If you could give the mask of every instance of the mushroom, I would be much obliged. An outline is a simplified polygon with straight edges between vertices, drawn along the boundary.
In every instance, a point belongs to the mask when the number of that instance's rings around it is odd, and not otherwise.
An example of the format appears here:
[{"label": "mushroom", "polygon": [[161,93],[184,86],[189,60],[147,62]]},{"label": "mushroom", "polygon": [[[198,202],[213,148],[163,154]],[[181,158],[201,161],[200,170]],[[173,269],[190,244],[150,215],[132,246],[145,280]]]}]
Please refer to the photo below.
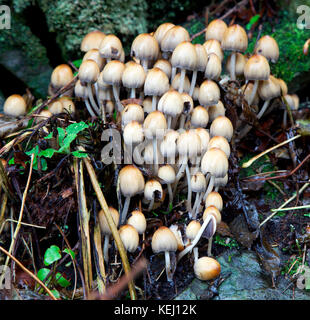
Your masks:
[{"label": "mushroom", "polygon": [[[142,143],[144,139],[144,135],[143,130],[141,123],[140,123],[136,121],[130,121],[125,127],[123,131],[123,136],[125,145],[124,152],[124,163],[128,164],[132,164],[132,159],[133,151],[138,144]],[[128,151],[128,147],[130,148]]]},{"label": "mushroom", "polygon": [[226,112],[225,108],[222,102],[219,100],[217,104],[208,107],[208,109],[209,121],[212,122],[218,117],[221,116],[225,116],[225,112]]},{"label": "mushroom", "polygon": [[154,33],[154,37],[157,41],[160,46],[161,46],[162,39],[163,39],[167,31],[174,27],[175,25],[172,23],[164,23],[159,26],[158,27]]},{"label": "mushroom", "polygon": [[[180,95],[182,96],[184,106],[182,114],[181,113],[179,128],[182,129],[183,129],[185,124],[188,120],[189,117],[192,112],[194,107],[194,103],[192,97],[188,94],[184,92]],[[173,128],[175,128],[178,118],[175,118],[175,120],[172,125]]]},{"label": "mushroom", "polygon": [[210,140],[208,144],[208,150],[212,148],[217,148],[221,149],[226,155],[228,159],[230,155],[230,146],[226,138],[222,136],[213,136]]},{"label": "mushroom", "polygon": [[208,110],[202,106],[198,106],[194,108],[191,117],[191,126],[195,128],[201,127],[202,128],[206,128],[209,120]]},{"label": "mushroom", "polygon": [[197,159],[191,159],[192,165],[195,163],[196,164],[196,168],[193,172],[195,173],[199,171],[200,168],[201,158],[207,150],[210,138],[209,132],[204,128],[196,128],[195,131],[198,134],[200,138],[201,144],[201,148],[199,153],[196,158]]},{"label": "mushroom", "polygon": [[[194,240],[198,233],[201,227],[201,226],[200,222],[196,220],[193,220],[187,225],[186,230],[186,236],[190,243]],[[194,260],[195,262],[198,258],[198,247],[194,247],[193,250]]]},{"label": "mushroom", "polygon": [[92,49],[99,49],[100,44],[103,39],[105,38],[105,34],[102,32],[98,30],[97,30],[89,32],[85,35],[81,43],[80,48],[81,51],[86,52],[90,51]]},{"label": "mushroom", "polygon": [[214,181],[214,187],[216,192],[218,192],[219,188],[222,187],[226,186],[228,182],[228,174],[227,174],[223,177],[215,178]]},{"label": "mushroom", "polygon": [[61,103],[63,107],[63,112],[66,112],[70,114],[74,114],[76,109],[75,106],[75,105],[71,97],[65,96],[63,96],[59,98],[59,100]]},{"label": "mushroom", "polygon": [[208,25],[205,32],[205,40],[210,40],[214,39],[219,41],[220,42],[222,41],[224,34],[227,28],[227,27],[226,23],[222,20],[218,19],[214,19],[216,20],[211,21]]},{"label": "mushroom", "polygon": [[[83,86],[82,85],[79,79],[75,84],[74,90],[75,96],[82,99],[85,103],[87,109],[89,113],[92,117],[96,117],[96,115],[91,106],[88,100],[88,96],[87,87]],[[59,113],[58,106],[57,108],[57,113]],[[53,113],[55,113],[51,111],[51,110],[49,110]],[[54,107],[53,110],[55,107],[54,105]],[[48,108],[50,109],[50,107]],[[62,112],[61,110],[60,112]],[[60,106],[59,107],[60,109]]]},{"label": "mushroom", "polygon": [[136,229],[139,234],[144,234],[147,224],[144,214],[140,211],[136,210],[131,212],[131,216],[128,218],[127,223],[127,224],[132,226]]},{"label": "mushroom", "polygon": [[194,267],[194,272],[197,278],[203,281],[215,279],[217,277],[218,277],[221,271],[221,267],[219,263],[214,259],[209,257],[201,257],[195,262]]},{"label": "mushroom", "polygon": [[173,252],[177,251],[178,245],[177,240],[174,234],[168,227],[163,226],[159,228],[158,228],[153,235],[152,240],[152,249],[155,254],[157,253],[164,252],[165,254],[165,259],[166,271],[167,279],[168,281],[172,281],[173,276],[171,268],[170,255],[171,250]]},{"label": "mushroom", "polygon": [[205,176],[200,172],[196,172],[191,178],[191,188],[193,192],[196,192],[196,196],[195,200],[194,205],[189,214],[190,218],[196,219],[197,213],[198,210],[202,199],[202,197],[206,188],[207,182]]},{"label": "mushroom", "polygon": [[128,104],[124,109],[121,114],[121,119],[122,127],[124,127],[129,123],[132,121],[136,121],[139,123],[143,123],[144,119],[144,111],[142,107],[140,105],[136,104]]},{"label": "mushroom", "polygon": [[145,183],[144,194],[145,199],[149,201],[150,201],[148,209],[148,211],[151,211],[153,208],[155,200],[161,200],[163,196],[163,192],[161,184],[156,180],[155,179],[151,179]]},{"label": "mushroom", "polygon": [[168,60],[162,59],[158,59],[153,66],[153,68],[157,68],[161,69],[167,76],[169,80],[171,77],[172,68],[171,64]]},{"label": "mushroom", "polygon": [[[109,259],[108,251],[109,247],[109,240],[110,236],[112,233],[110,229],[103,210],[100,210],[98,214],[99,221],[102,234],[104,235],[104,248],[103,250],[104,254],[104,258],[107,263]],[[116,226],[118,226],[119,222],[119,212],[115,209],[113,207],[109,207],[109,210],[113,220]]]},{"label": "mushroom", "polygon": [[129,65],[126,66],[123,72],[122,77],[122,82],[124,86],[125,87],[130,89],[130,98],[135,98],[136,96],[136,89],[142,87],[144,83],[146,77],[145,72],[143,68],[140,64],[134,62]]},{"label": "mushroom", "polygon": [[177,146],[176,142],[179,136],[178,132],[174,130],[169,130],[165,135],[160,145],[160,150],[162,155],[167,158],[167,162],[172,165],[176,163],[177,150]]},{"label": "mushroom", "polygon": [[144,184],[145,186],[144,178],[140,170],[134,166],[132,165],[127,165],[120,170],[118,179],[119,179],[120,190],[124,197],[126,198],[125,201],[122,213],[121,214],[121,225],[125,221],[127,214],[130,202],[131,197],[144,191]]},{"label": "mushroom", "polygon": [[121,226],[119,230],[120,237],[123,243],[124,247],[127,251],[131,253],[135,252],[138,246],[139,242],[139,235],[137,231],[132,225],[127,224],[122,226]]},{"label": "mushroom", "polygon": [[245,31],[240,25],[236,24],[233,25],[228,27],[225,32],[222,39],[221,43],[223,50],[227,50],[232,51],[231,60],[231,70],[230,77],[231,75],[231,80],[236,80],[235,70],[236,60],[236,52],[243,52],[247,49],[248,43],[248,39],[247,35]]},{"label": "mushroom", "polygon": [[220,59],[222,62],[224,58],[223,48],[222,50],[221,44],[218,40],[214,39],[209,39],[211,40],[207,40],[203,45],[204,49],[205,48],[207,55],[211,54],[212,53],[216,54]]},{"label": "mushroom", "polygon": [[161,166],[158,171],[158,176],[163,184],[167,184],[167,187],[169,196],[169,200],[168,209],[169,209],[173,202],[173,194],[171,185],[175,182],[176,175],[175,172],[174,168],[170,165],[166,164],[168,165]]},{"label": "mushroom", "polygon": [[216,207],[219,211],[222,211],[223,207],[223,201],[221,196],[218,192],[214,191],[210,193],[209,193],[205,201],[205,206],[206,208],[212,206]]},{"label": "mushroom", "polygon": [[[206,220],[208,216],[209,215],[213,215],[216,220],[216,224],[218,225],[221,221],[221,215],[219,210],[214,206],[210,206],[206,208],[203,214],[203,220]],[[213,237],[212,235],[208,240],[208,256],[211,256],[212,245],[212,241]]]},{"label": "mushroom", "polygon": [[22,96],[17,94],[13,94],[6,99],[3,106],[3,110],[5,114],[10,116],[17,117],[25,115],[26,113],[27,106],[25,100]]},{"label": "mushroom", "polygon": [[222,64],[220,59],[215,53],[212,53],[208,54],[206,63],[205,68],[205,78],[212,80],[218,80],[221,74],[222,70]]},{"label": "mushroom", "polygon": [[89,49],[91,50],[87,51],[83,57],[83,58],[82,62],[86,60],[92,60],[96,62],[101,72],[105,64],[105,59],[101,57],[101,56],[98,49]]},{"label": "mushroom", "polygon": [[104,37],[100,44],[99,49],[100,55],[104,58],[109,62],[113,59],[117,60],[121,60],[121,56],[123,51],[122,43],[118,37],[112,34],[109,34]]},{"label": "mushroom", "polygon": [[229,56],[226,63],[226,70],[231,74],[233,71],[233,67],[235,72],[236,77],[239,77],[244,75],[244,68],[247,60],[246,59],[244,55],[238,52],[236,53],[235,54],[235,63],[234,67],[232,62],[233,60],[233,53],[229,55]]},{"label": "mushroom", "polygon": [[51,75],[51,85],[53,89],[52,91],[54,94],[55,90],[57,90],[62,89],[60,88],[64,87],[73,80],[74,76],[72,70],[69,65],[65,64],[60,64],[62,65],[58,65],[53,71]]},{"label": "mushroom", "polygon": [[230,142],[233,135],[233,127],[231,122],[227,117],[223,116],[220,116],[218,117],[212,121],[210,128],[210,133],[211,137],[217,136],[221,136],[225,137]]},{"label": "mushroom", "polygon": [[218,86],[214,81],[210,80],[206,80],[200,85],[199,92],[199,96],[198,98],[200,105],[207,107],[210,106],[217,104],[220,99],[220,91]]},{"label": "mushroom", "polygon": [[174,224],[169,227],[169,228],[173,233],[174,234],[177,241],[178,246],[177,249],[178,251],[182,251],[184,248],[184,243],[182,237],[181,231],[179,230],[179,226],[175,224]]},{"label": "mushroom", "polygon": [[255,54],[259,54],[264,56],[269,60],[274,63],[276,63],[279,57],[279,48],[277,43],[275,39],[269,35],[265,35],[258,40],[256,45],[254,51]]}]

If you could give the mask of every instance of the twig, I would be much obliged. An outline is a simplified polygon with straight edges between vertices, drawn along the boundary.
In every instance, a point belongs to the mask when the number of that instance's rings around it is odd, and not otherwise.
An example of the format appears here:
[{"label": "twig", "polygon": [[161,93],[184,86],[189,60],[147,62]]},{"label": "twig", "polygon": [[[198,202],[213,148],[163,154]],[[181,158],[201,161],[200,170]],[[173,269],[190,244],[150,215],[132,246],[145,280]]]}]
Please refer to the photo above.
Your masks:
[{"label": "twig", "polygon": [[306,209],[310,208],[310,205],[306,205],[302,206],[299,206],[286,208],[278,209],[273,209],[270,211],[275,212],[285,211],[296,210]]}]

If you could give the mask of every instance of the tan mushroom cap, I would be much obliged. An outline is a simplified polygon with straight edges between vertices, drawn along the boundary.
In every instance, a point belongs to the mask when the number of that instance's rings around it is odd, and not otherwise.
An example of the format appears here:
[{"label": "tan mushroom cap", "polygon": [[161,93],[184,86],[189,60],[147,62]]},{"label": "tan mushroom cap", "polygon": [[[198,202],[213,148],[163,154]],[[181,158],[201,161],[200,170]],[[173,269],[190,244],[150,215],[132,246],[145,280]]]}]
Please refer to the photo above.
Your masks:
[{"label": "tan mushroom cap", "polygon": [[171,63],[173,67],[182,69],[191,70],[195,70],[197,67],[197,59],[198,59],[195,47],[191,42],[187,41],[182,41],[184,42],[179,43],[173,51],[171,58]]},{"label": "tan mushroom cap", "polygon": [[209,121],[209,117],[208,112],[206,108],[202,106],[198,106],[193,109],[191,117],[191,125],[196,128],[200,128],[199,127],[203,128],[207,127],[208,121]]},{"label": "tan mushroom cap", "polygon": [[101,42],[99,48],[100,55],[104,58],[109,59],[121,59],[121,57],[123,49],[122,44],[119,38],[112,34],[110,34],[105,36],[103,40]]},{"label": "tan mushroom cap", "polygon": [[226,154],[221,150],[217,148],[211,148],[205,153],[201,161],[201,169],[203,174],[205,174],[209,173],[216,178],[223,177],[227,174],[228,170],[228,160]]},{"label": "tan mushroom cap", "polygon": [[162,41],[167,31],[176,26],[172,23],[166,22],[168,23],[164,23],[159,26],[154,33],[154,35],[153,35],[158,42],[160,46]]},{"label": "tan mushroom cap", "polygon": [[69,83],[74,77],[72,70],[69,65],[65,64],[60,64],[62,65],[58,65],[53,71],[51,75],[51,83],[54,88],[59,88],[63,87]]},{"label": "tan mushroom cap", "polygon": [[207,57],[207,61],[205,71],[205,78],[209,79],[216,80],[220,77],[222,70],[222,64],[220,58],[214,53],[209,53]]},{"label": "tan mushroom cap", "polygon": [[208,107],[209,121],[212,122],[218,117],[221,116],[225,116],[226,109],[225,108],[222,102],[222,101],[219,100],[217,104]]},{"label": "tan mushroom cap", "polygon": [[167,76],[170,80],[172,69],[171,63],[167,60],[163,59],[158,59],[153,66],[154,68],[158,68],[162,70]]},{"label": "tan mushroom cap", "polygon": [[219,210],[216,206],[211,205],[211,206],[206,207],[206,208],[203,214],[203,220],[205,220],[206,219],[208,215],[213,215],[216,220],[217,226],[221,221],[221,214]]},{"label": "tan mushroom cap", "polygon": [[201,192],[205,190],[207,182],[205,176],[200,172],[198,172],[193,175],[192,174],[191,181],[191,187],[193,192]]},{"label": "tan mushroom cap", "polygon": [[25,101],[23,97],[22,96],[17,94],[13,94],[6,99],[4,104],[3,106],[3,110],[6,115],[17,117],[26,114],[26,110],[27,106]]},{"label": "tan mushroom cap", "polygon": [[145,199],[150,200],[157,198],[154,200],[158,200],[162,199],[163,194],[163,190],[161,185],[160,182],[155,179],[150,179],[152,180],[149,180],[145,183],[144,194]]},{"label": "tan mushroom cap", "polygon": [[199,231],[201,227],[201,225],[198,220],[193,220],[187,225],[186,230],[186,236],[190,241],[194,240]]},{"label": "tan mushroom cap", "polygon": [[163,95],[166,91],[168,91],[170,86],[169,84],[169,80],[166,74],[161,69],[157,68],[151,68],[147,73],[144,85],[144,91],[145,95],[155,96],[159,96]]},{"label": "tan mushroom cap", "polygon": [[208,144],[208,149],[214,148],[218,148],[221,149],[226,155],[228,159],[230,155],[230,147],[229,143],[225,137],[221,136],[213,136],[210,140]]},{"label": "tan mushroom cap", "polygon": [[139,34],[134,40],[132,43],[131,50],[131,56],[134,56],[140,60],[148,60],[146,61],[152,60],[150,61],[155,60],[158,58],[159,52],[159,46],[157,41],[154,37],[147,33],[142,33],[144,34]]},{"label": "tan mushroom cap", "polygon": [[243,52],[247,49],[248,43],[248,38],[244,28],[237,24],[228,27],[225,32],[222,39],[221,44],[223,50],[234,51],[239,52]]},{"label": "tan mushroom cap", "polygon": [[209,143],[210,137],[209,132],[204,128],[196,128],[195,131],[199,136],[200,137],[201,145],[201,154],[204,154],[207,149]]},{"label": "tan mushroom cap", "polygon": [[175,169],[170,165],[163,165],[165,166],[161,166],[158,171],[158,177],[161,179],[162,183],[166,184],[170,184],[174,182],[176,177]]},{"label": "tan mushroom cap", "polygon": [[213,120],[213,121],[210,127],[210,133],[211,137],[217,136],[221,136],[225,137],[228,141],[230,141],[233,135],[233,127],[231,122],[227,117],[223,116],[220,116]]},{"label": "tan mushroom cap", "polygon": [[[112,233],[110,229],[106,218],[103,210],[100,210],[98,214],[101,231],[103,235],[108,235],[112,234]],[[109,210],[113,220],[116,226],[118,225],[120,216],[118,211],[112,207],[109,207]]]},{"label": "tan mushroom cap", "polygon": [[84,61],[83,61],[79,69],[78,74],[80,80],[82,85],[85,84],[91,83],[91,84],[96,82],[99,76],[100,72],[100,70],[97,64],[94,60],[86,60]]},{"label": "tan mushroom cap", "polygon": [[144,119],[144,111],[142,107],[140,105],[136,104],[128,104],[124,109],[121,114],[121,117],[122,125],[125,126],[130,122],[132,121],[136,121],[140,123],[143,123]]},{"label": "tan mushroom cap", "polygon": [[181,114],[183,110],[184,106],[183,100],[181,95],[178,91],[174,90],[169,90],[161,97],[158,103],[158,110],[169,116],[175,117]]},{"label": "tan mushroom cap", "polygon": [[119,231],[120,237],[126,250],[129,252],[135,252],[139,244],[139,238],[138,231],[131,225],[127,224],[120,227]]},{"label": "tan mushroom cap", "polygon": [[148,115],[145,119],[144,122],[143,126],[145,135],[148,139],[152,139],[155,137],[159,138],[163,136],[164,135],[167,128],[167,122],[165,117],[163,113],[157,110],[150,113]]},{"label": "tan mushroom cap", "polygon": [[125,69],[125,65],[121,61],[115,60],[113,60],[108,63],[105,66],[101,74],[103,79],[106,83],[114,85],[118,85],[120,84],[122,80],[122,76]]},{"label": "tan mushroom cap", "polygon": [[167,30],[167,31],[161,41],[161,50],[164,52],[171,52],[175,49],[178,44],[184,41],[190,41],[190,37],[188,31],[184,28],[180,26],[175,26]]},{"label": "tan mushroom cap", "polygon": [[208,194],[208,195],[205,202],[205,206],[206,208],[212,206],[216,207],[219,211],[222,211],[223,207],[223,201],[221,196],[218,192],[214,191],[213,191]]},{"label": "tan mushroom cap", "polygon": [[105,63],[105,59],[101,57],[98,49],[92,49],[88,51],[87,51],[84,56],[82,61],[88,60],[92,60],[96,62],[100,70],[100,72],[103,68]]},{"label": "tan mushroom cap", "polygon": [[196,131],[192,129],[190,130],[184,131],[184,132],[180,134],[177,140],[177,148],[179,155],[184,156],[191,158],[191,157],[195,157],[200,154],[201,150],[201,142],[200,137],[196,132]]},{"label": "tan mushroom cap", "polygon": [[209,257],[201,257],[195,262],[194,267],[194,271],[197,278],[203,281],[210,280],[215,278],[219,275],[221,271],[221,267],[219,263],[214,259]]},{"label": "tan mushroom cap", "polygon": [[103,39],[105,38],[105,34],[102,32],[98,30],[94,30],[96,31],[92,31],[85,35],[81,43],[80,48],[81,51],[86,52],[92,49],[99,49],[100,44]]},{"label": "tan mushroom cap", "polygon": [[210,40],[214,39],[219,41],[221,42],[223,38],[224,34],[227,29],[227,25],[224,21],[219,19],[214,19],[216,20],[211,21],[208,25],[205,32],[205,40]]},{"label": "tan mushroom cap", "polygon": [[131,212],[131,216],[128,218],[127,223],[128,224],[132,226],[137,230],[139,234],[143,234],[145,232],[147,224],[146,219],[144,215],[141,211],[136,210]]},{"label": "tan mushroom cap", "polygon": [[125,88],[139,88],[143,86],[145,81],[146,75],[144,70],[142,66],[141,65],[134,62],[130,63],[132,64],[126,66],[122,74],[122,82]]},{"label": "tan mushroom cap", "polygon": [[197,65],[196,69],[201,72],[204,72],[206,68],[208,56],[207,57],[207,53],[203,45],[201,44],[194,44],[195,50],[196,50],[197,58]]},{"label": "tan mushroom cap", "polygon": [[130,197],[137,194],[142,193],[144,190],[144,184],[145,186],[144,178],[140,170],[134,166],[132,165],[127,165],[121,169],[119,173],[120,189],[122,193],[125,197]]},{"label": "tan mushroom cap", "polygon": [[207,40],[203,45],[206,51],[207,55],[213,53],[214,53],[219,57],[222,62],[224,58],[223,48],[222,50],[221,44],[218,40],[214,39],[210,40]]},{"label": "tan mushroom cap", "polygon": [[252,56],[251,56],[247,62],[246,63],[244,69],[244,75],[246,80],[268,80],[268,79],[270,75],[270,68],[269,64],[267,60],[264,56],[256,54]]},{"label": "tan mushroom cap", "polygon": [[168,227],[163,226],[159,228],[158,228],[153,235],[152,240],[152,249],[154,253],[164,252],[169,251],[177,251],[178,245],[177,240],[174,234]]},{"label": "tan mushroom cap", "polygon": [[142,124],[136,121],[131,121],[124,127],[123,134],[124,143],[127,145],[134,145],[143,142],[144,138],[144,134]]},{"label": "tan mushroom cap", "polygon": [[265,35],[259,39],[256,45],[254,52],[255,54],[259,54],[264,56],[269,60],[274,63],[278,61],[279,55],[279,48],[277,43],[275,39],[269,35]]},{"label": "tan mushroom cap", "polygon": [[270,75],[269,79],[267,80],[263,80],[259,82],[258,90],[258,94],[261,99],[265,101],[266,100],[272,99],[281,95],[281,88],[277,79]]},{"label": "tan mushroom cap", "polygon": [[199,103],[204,106],[209,106],[217,104],[220,99],[220,90],[218,86],[214,81],[210,80],[205,80],[201,85],[199,91]]}]

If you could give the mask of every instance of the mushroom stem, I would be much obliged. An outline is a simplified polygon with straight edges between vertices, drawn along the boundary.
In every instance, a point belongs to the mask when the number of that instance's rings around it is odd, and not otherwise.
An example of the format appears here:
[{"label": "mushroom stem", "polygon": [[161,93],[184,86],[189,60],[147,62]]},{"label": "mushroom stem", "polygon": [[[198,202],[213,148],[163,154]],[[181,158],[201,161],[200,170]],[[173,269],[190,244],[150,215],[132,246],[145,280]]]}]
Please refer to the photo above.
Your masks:
[{"label": "mushroom stem", "polygon": [[168,116],[167,126],[168,130],[171,128],[172,117],[173,116],[169,115]]},{"label": "mushroom stem", "polygon": [[231,75],[231,80],[236,80],[235,70],[236,62],[236,52],[232,52],[231,59],[231,72],[230,77]]},{"label": "mushroom stem", "polygon": [[191,244],[192,245],[187,246],[183,251],[181,251],[178,257],[177,261],[180,261],[182,257],[184,257],[187,253],[192,251],[192,250],[196,245],[200,239],[203,233],[210,221],[211,220],[213,220],[213,222],[216,226],[216,221],[214,216],[212,215],[208,215],[204,221],[204,222],[199,230],[199,231],[194,239]]},{"label": "mushroom stem", "polygon": [[186,119],[186,115],[182,113],[181,115],[179,128],[182,129],[184,128],[185,123]]},{"label": "mushroom stem", "polygon": [[184,82],[186,71],[185,69],[181,69],[181,73],[179,85],[179,90],[178,88],[179,93],[182,93],[183,91],[184,86]]},{"label": "mushroom stem", "polygon": [[191,200],[192,196],[191,183],[191,177],[189,169],[188,164],[186,164],[186,172],[188,188],[188,192],[187,203],[186,207],[188,212],[192,211],[191,210]]},{"label": "mushroom stem", "polygon": [[123,224],[126,218],[129,206],[130,205],[130,201],[131,197],[127,196],[129,197],[126,197],[122,213],[121,214],[121,220],[120,218],[121,224]]},{"label": "mushroom stem", "polygon": [[195,219],[196,219],[197,213],[197,208],[199,205],[201,201],[201,195],[203,194],[202,192],[198,193],[197,191],[195,200],[194,205],[190,213],[190,218]]},{"label": "mushroom stem", "polygon": [[89,82],[87,85],[88,95],[89,100],[90,98],[90,102],[93,108],[99,116],[100,112],[99,107],[97,105],[94,99],[92,91],[92,86]]},{"label": "mushroom stem", "polygon": [[251,106],[251,105],[254,100],[255,95],[257,91],[259,82],[260,81],[256,80],[255,79],[252,91],[248,101],[248,105]]},{"label": "mushroom stem", "polygon": [[271,100],[271,99],[267,100],[266,100],[263,105],[262,109],[260,111],[257,116],[257,119],[260,119],[263,115],[268,107]]},{"label": "mushroom stem", "polygon": [[109,248],[109,237],[110,237],[109,235],[105,235],[104,238],[104,245],[103,249],[104,259],[107,264],[109,260],[108,250]]},{"label": "mushroom stem", "polygon": [[157,146],[157,141],[155,136],[153,139],[153,154],[154,168],[154,172],[156,176],[158,172],[158,161]]},{"label": "mushroom stem", "polygon": [[285,108],[283,115],[283,128],[285,129],[287,126],[287,111]]},{"label": "mushroom stem", "polygon": [[156,111],[157,107],[156,109],[157,103],[157,96],[152,96],[152,111]]},{"label": "mushroom stem", "polygon": [[172,275],[171,268],[170,255],[169,251],[165,251],[165,257],[166,271],[167,279],[168,281],[172,281]]},{"label": "mushroom stem", "polygon": [[206,199],[209,193],[213,190],[215,179],[215,178],[212,174],[209,182],[208,187],[206,191],[203,199],[204,199],[205,202],[206,200]]},{"label": "mushroom stem", "polygon": [[187,158],[186,156],[183,158],[181,159],[184,159],[182,163],[176,176],[176,178],[173,191],[173,195],[175,195],[178,183],[182,177],[184,173],[187,163]]},{"label": "mushroom stem", "polygon": [[195,263],[197,261],[199,256],[198,253],[198,247],[196,247],[193,249],[194,261]]},{"label": "mushroom stem", "polygon": [[142,65],[144,69],[145,73],[147,73],[148,69],[148,61],[146,60],[142,60]]},{"label": "mushroom stem", "polygon": [[135,88],[131,88],[130,93],[130,97],[131,99],[135,99],[136,93],[136,89]]},{"label": "mushroom stem", "polygon": [[211,252],[212,248],[212,244],[213,236],[209,238],[208,241],[208,249],[207,254],[209,257],[212,256]]},{"label": "mushroom stem", "polygon": [[177,69],[176,67],[172,67],[171,76],[171,84],[172,82],[175,77]]},{"label": "mushroom stem", "polygon": [[117,86],[113,84],[112,87],[113,93],[117,108],[119,112],[123,111],[123,107],[120,101],[119,96],[118,90]]},{"label": "mushroom stem", "polygon": [[192,75],[191,84],[190,88],[189,95],[192,96],[195,88],[197,77],[197,75],[198,71],[196,70],[194,70]]},{"label": "mushroom stem", "polygon": [[106,123],[106,117],[105,102],[101,100],[99,102],[100,110],[100,114],[104,124]]},{"label": "mushroom stem", "polygon": [[168,209],[169,211],[170,205],[171,203],[172,205],[173,201],[173,196],[172,187],[170,183],[168,184],[167,185],[168,192],[169,196],[169,200]]},{"label": "mushroom stem", "polygon": [[86,98],[84,102],[85,102],[86,107],[88,111],[92,117],[96,117],[95,113],[93,111],[89,102],[88,98]]},{"label": "mushroom stem", "polygon": [[150,212],[153,208],[154,204],[154,200],[155,196],[154,195],[149,204],[148,211]]}]

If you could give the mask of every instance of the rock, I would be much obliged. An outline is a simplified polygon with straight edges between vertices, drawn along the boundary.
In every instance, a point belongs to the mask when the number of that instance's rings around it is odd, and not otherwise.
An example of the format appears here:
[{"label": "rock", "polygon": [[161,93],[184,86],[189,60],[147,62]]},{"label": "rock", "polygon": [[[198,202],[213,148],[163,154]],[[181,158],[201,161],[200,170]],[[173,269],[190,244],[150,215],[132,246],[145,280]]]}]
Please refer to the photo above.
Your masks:
[{"label": "rock", "polygon": [[[213,298],[217,300],[289,300],[293,299],[293,291],[291,286],[287,289],[290,283],[284,276],[280,276],[276,284],[276,289],[272,288],[271,279],[262,270],[255,253],[247,251],[228,250],[222,256],[217,259],[221,266],[221,276],[226,279],[217,288],[218,294]],[[193,300],[202,298],[206,296],[206,291],[209,287],[208,283],[195,279],[186,290],[185,290],[176,297],[176,300]],[[296,288],[295,291],[294,299],[299,300],[310,300],[310,292]]]}]

